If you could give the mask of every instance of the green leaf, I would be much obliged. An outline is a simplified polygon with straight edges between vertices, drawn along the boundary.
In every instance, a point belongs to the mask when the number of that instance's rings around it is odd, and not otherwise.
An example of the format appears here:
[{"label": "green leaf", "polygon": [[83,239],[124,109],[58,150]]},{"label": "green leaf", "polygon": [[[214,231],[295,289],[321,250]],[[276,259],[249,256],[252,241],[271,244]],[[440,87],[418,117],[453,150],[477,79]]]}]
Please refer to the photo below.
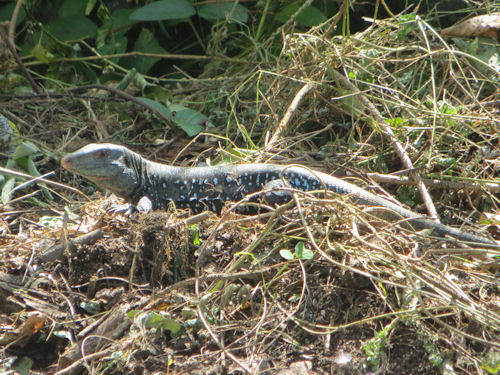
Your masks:
[{"label": "green leaf", "polygon": [[85,38],[93,38],[97,33],[97,26],[89,19],[82,15],[74,15],[76,16],[62,17],[50,22],[47,26],[48,30],[53,36],[62,41],[70,41],[79,40]]},{"label": "green leaf", "polygon": [[305,260],[309,260],[313,258],[314,254],[314,252],[310,249],[305,249],[303,253],[302,259]]},{"label": "green leaf", "polygon": [[[296,16],[295,21],[299,24],[303,26],[309,27],[316,26],[323,22],[327,19],[326,17],[319,9],[312,6],[307,6]],[[294,15],[301,5],[302,4],[297,3],[293,3],[282,10],[276,14],[275,19],[280,22],[285,23],[289,20],[292,15]]]},{"label": "green leaf", "polygon": [[[136,51],[150,53],[161,54],[165,54],[166,52],[164,48],[160,46],[153,33],[147,29],[143,28],[140,34],[135,43],[133,50]],[[130,69],[135,67],[139,73],[146,74],[149,70],[156,62],[160,60],[160,57],[140,56],[132,56],[130,57],[125,57],[120,60],[124,66]]]},{"label": "green leaf", "polygon": [[84,310],[93,315],[98,314],[101,310],[101,308],[100,303],[99,303],[92,301],[84,301],[80,303],[80,307]]},{"label": "green leaf", "polygon": [[5,204],[9,202],[11,198],[13,187],[14,189],[15,182],[15,178],[13,177],[8,177],[4,185],[3,185],[0,197],[2,202]]},{"label": "green leaf", "polygon": [[305,245],[303,241],[301,241],[296,244],[295,249],[295,254],[296,258],[303,260],[309,260],[313,258],[314,254],[310,249],[305,248]]},{"label": "green leaf", "polygon": [[[126,37],[121,37],[116,39],[112,42],[105,42],[102,34],[100,29],[98,32],[98,39],[97,43],[99,47],[97,49],[100,54],[105,56],[108,55],[123,53],[125,52],[127,47],[128,41]],[[112,58],[111,61],[117,61],[119,58]],[[103,33],[106,34],[106,32]]]},{"label": "green leaf", "polygon": [[290,250],[286,249],[282,249],[281,251],[280,249],[280,254],[284,259],[288,260],[292,260],[294,259],[294,255],[293,254]]},{"label": "green leaf", "polygon": [[199,112],[176,104],[171,104],[168,108],[172,113],[172,118],[175,124],[181,128],[188,136],[192,137],[196,135],[201,132],[203,128],[202,124],[206,123],[209,121],[207,117]]},{"label": "green leaf", "polygon": [[130,19],[142,21],[156,21],[189,18],[196,13],[194,8],[188,0],[164,0],[151,3],[136,10],[130,15]]},{"label": "green leaf", "polygon": [[481,364],[481,368],[485,370],[490,374],[499,374],[500,372],[500,352],[492,348],[491,348],[489,352],[486,356],[482,361]]},{"label": "green leaf", "polygon": [[32,48],[30,52],[37,60],[42,62],[44,63],[48,63],[55,59],[55,56],[41,44],[37,44]]},{"label": "green leaf", "polygon": [[63,217],[61,216],[43,216],[38,220],[38,224],[46,228],[61,228],[63,225]]},{"label": "green leaf", "polygon": [[167,317],[155,312],[146,312],[140,314],[136,318],[147,328],[159,328],[168,330],[173,333],[180,331],[181,325],[177,321]]},{"label": "green leaf", "polygon": [[[0,8],[0,21],[10,21],[16,4],[16,2],[11,2],[6,5],[1,7]],[[16,26],[17,26],[25,19],[26,13],[23,7],[21,7],[17,18],[16,21]]]},{"label": "green leaf", "polygon": [[199,228],[195,225],[194,224],[189,226],[189,231],[190,233],[193,237],[193,245],[198,246],[201,244],[201,241],[199,237]]},{"label": "green leaf", "polygon": [[194,319],[190,319],[186,320],[183,324],[183,327],[186,329],[193,329],[197,330],[203,327],[203,325],[200,319],[196,318]]},{"label": "green leaf", "polygon": [[295,247],[295,255],[300,259],[302,259],[303,250],[305,249],[305,246],[303,242],[301,241],[297,243]]},{"label": "green leaf", "polygon": [[229,3],[213,3],[201,5],[198,9],[197,12],[199,16],[211,22],[215,22],[219,20],[226,20],[241,23],[246,23],[248,19],[248,10],[244,6],[240,4]]},{"label": "green leaf", "polygon": [[138,97],[137,99],[148,105],[158,111],[171,118],[172,118],[172,115],[170,110],[162,104],[148,98],[142,97]]},{"label": "green leaf", "polygon": [[131,309],[133,310],[128,311],[126,315],[127,315],[127,317],[131,320],[133,320],[138,313],[140,313],[140,310],[136,309]]},{"label": "green leaf", "polygon": [[90,14],[94,8],[97,3],[97,0],[87,0],[87,3],[85,9],[85,13],[83,13],[87,16],[90,15]]},{"label": "green leaf", "polygon": [[26,141],[25,141],[16,148],[12,156],[13,160],[29,156],[30,157],[39,152],[40,152],[39,148],[34,144],[32,142]]},{"label": "green leaf", "polygon": [[105,19],[102,26],[99,31],[99,32],[104,34],[106,37],[109,32],[111,36],[111,40],[120,38],[129,31],[133,24],[130,19],[130,15],[133,13],[133,9],[118,9],[113,12],[109,18]]},{"label": "green leaf", "polygon": [[80,16],[85,14],[85,10],[87,5],[87,1],[77,0],[63,0],[59,8],[58,14],[59,18],[71,17],[72,16],[80,15]]}]

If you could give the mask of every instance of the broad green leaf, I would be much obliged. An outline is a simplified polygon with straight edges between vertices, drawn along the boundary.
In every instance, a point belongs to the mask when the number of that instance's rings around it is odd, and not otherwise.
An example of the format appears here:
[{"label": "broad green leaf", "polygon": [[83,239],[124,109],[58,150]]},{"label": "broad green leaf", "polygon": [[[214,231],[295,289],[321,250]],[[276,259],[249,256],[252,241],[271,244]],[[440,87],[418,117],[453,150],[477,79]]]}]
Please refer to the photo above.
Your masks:
[{"label": "broad green leaf", "polygon": [[85,10],[87,6],[87,2],[80,0],[63,0],[59,8],[58,14],[59,18],[71,17],[77,15],[82,16],[85,14]]},{"label": "broad green leaf", "polygon": [[172,118],[172,114],[170,110],[167,107],[160,103],[145,97],[138,97],[137,99],[139,100],[160,112],[169,117]]},{"label": "broad green leaf", "polygon": [[70,41],[79,40],[85,38],[91,38],[95,37],[98,28],[91,20],[82,15],[75,15],[77,16],[62,17],[50,22],[46,27],[53,36],[62,41]]},{"label": "broad green leaf", "polygon": [[221,3],[216,2],[202,5],[198,7],[197,12],[199,16],[213,22],[220,20],[225,20],[243,23],[247,22],[248,18],[248,10],[244,6],[240,4],[230,3],[225,2]]},{"label": "broad green leaf", "polygon": [[188,0],[163,0],[161,1],[153,2],[136,10],[130,15],[130,19],[142,21],[156,21],[189,18],[196,13],[194,8]]},{"label": "broad green leaf", "polygon": [[[305,8],[296,16],[295,21],[300,25],[309,27],[316,26],[323,22],[327,19],[326,17],[319,9],[312,6],[309,6]],[[299,3],[293,3],[282,10],[276,14],[275,19],[280,22],[285,23],[289,20],[292,15],[299,9],[300,5]]]},{"label": "broad green leaf", "polygon": [[168,108],[172,113],[172,118],[175,124],[181,128],[188,136],[192,137],[196,135],[201,132],[203,128],[201,125],[209,121],[208,118],[199,112],[176,104],[171,104]]},{"label": "broad green leaf", "polygon": [[[160,46],[153,33],[144,27],[134,45],[133,51],[145,52],[146,53],[165,54],[166,52],[164,48]],[[128,57],[125,57],[120,60],[122,65],[130,69],[135,68],[139,73],[146,74],[155,63],[160,60],[160,57],[142,56],[132,56]]]}]

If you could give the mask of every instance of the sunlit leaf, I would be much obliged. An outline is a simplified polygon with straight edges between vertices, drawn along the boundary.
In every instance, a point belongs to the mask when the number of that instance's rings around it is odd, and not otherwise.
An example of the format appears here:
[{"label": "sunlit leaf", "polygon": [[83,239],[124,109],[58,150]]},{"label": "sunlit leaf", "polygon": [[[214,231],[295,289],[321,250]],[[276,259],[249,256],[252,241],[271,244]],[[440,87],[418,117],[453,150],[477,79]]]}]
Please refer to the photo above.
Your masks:
[{"label": "sunlit leaf", "polygon": [[283,249],[279,252],[282,257],[287,260],[292,260],[294,259],[294,255],[293,254],[290,250],[286,249]]},{"label": "sunlit leaf", "polygon": [[202,124],[208,123],[208,118],[204,115],[197,111],[175,104],[171,104],[168,108],[172,113],[172,118],[176,125],[178,125],[187,135],[191,137],[196,135],[201,132],[203,128]]},{"label": "sunlit leaf", "polygon": [[143,97],[138,97],[139,100],[146,104],[165,115],[171,118],[172,116],[171,112],[167,107],[160,103],[151,99]]}]

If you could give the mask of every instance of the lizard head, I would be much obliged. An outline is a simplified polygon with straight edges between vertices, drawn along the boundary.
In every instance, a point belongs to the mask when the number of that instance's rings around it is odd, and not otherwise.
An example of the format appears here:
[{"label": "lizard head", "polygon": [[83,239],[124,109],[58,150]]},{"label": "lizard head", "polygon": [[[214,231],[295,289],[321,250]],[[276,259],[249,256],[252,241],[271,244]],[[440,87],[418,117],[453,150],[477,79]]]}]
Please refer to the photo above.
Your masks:
[{"label": "lizard head", "polygon": [[78,150],[65,156],[61,161],[62,167],[74,173],[82,176],[92,181],[102,188],[107,189],[121,196],[128,197],[138,184],[137,172],[138,161],[142,160],[139,155],[120,145],[108,144],[90,144]]}]

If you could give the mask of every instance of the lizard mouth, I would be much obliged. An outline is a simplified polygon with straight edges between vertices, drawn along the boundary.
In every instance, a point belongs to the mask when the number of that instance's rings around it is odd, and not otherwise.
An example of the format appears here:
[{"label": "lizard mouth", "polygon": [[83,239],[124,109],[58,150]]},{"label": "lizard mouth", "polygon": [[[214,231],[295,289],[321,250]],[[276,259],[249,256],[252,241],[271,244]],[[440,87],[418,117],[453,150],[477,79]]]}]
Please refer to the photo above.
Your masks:
[{"label": "lizard mouth", "polygon": [[61,166],[66,169],[71,171],[72,165],[70,158],[66,157],[63,157],[62,161],[61,159]]}]

